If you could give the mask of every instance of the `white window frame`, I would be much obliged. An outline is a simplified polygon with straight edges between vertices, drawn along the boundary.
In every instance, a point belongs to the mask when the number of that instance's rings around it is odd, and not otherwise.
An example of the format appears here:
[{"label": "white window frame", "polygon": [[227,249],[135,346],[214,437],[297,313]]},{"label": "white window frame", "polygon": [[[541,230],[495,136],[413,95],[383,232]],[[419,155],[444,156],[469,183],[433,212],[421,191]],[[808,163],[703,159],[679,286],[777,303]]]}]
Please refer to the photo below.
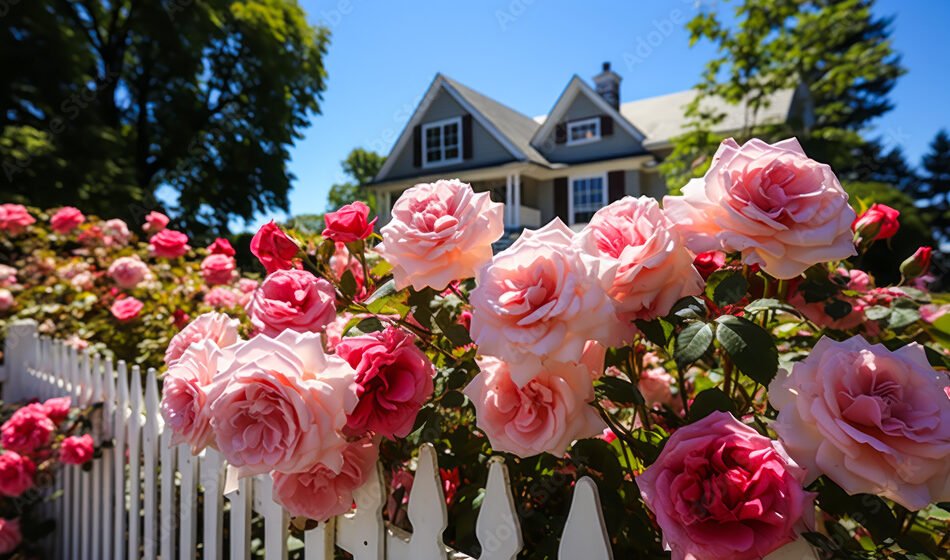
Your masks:
[{"label": "white window frame", "polygon": [[[568,146],[580,145],[600,141],[602,136],[601,133],[601,121],[600,117],[592,117],[573,121],[567,123],[567,131],[566,142]],[[595,134],[591,137],[580,138],[576,140],[572,138],[572,129],[584,126],[588,126],[592,124],[594,125]]]},{"label": "white window frame", "polygon": [[574,199],[574,183],[580,180],[601,179],[602,183],[602,196],[600,208],[607,206],[609,197],[608,191],[609,187],[607,183],[607,173],[595,174],[570,176],[568,180],[568,226],[572,226],[579,223],[587,223],[585,222],[575,222]]},{"label": "white window frame", "polygon": [[[461,162],[463,158],[464,140],[462,126],[462,116],[439,120],[427,123],[422,126],[421,131],[422,139],[421,143],[423,167],[427,168],[448,165]],[[452,124],[456,124],[458,133],[458,153],[457,157],[450,159],[445,159],[444,127]],[[429,153],[427,142],[427,131],[434,128],[442,129],[440,133],[442,140],[440,148],[442,159],[437,161],[429,161],[428,157]]]}]

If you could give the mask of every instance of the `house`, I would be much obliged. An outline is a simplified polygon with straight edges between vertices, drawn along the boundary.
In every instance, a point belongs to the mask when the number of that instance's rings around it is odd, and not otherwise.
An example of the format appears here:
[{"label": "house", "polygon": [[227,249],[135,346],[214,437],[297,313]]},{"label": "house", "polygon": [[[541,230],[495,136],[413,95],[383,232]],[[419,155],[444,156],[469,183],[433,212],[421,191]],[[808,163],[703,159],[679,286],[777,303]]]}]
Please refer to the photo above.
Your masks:
[{"label": "house", "polygon": [[[601,73],[593,77],[593,87],[577,76],[573,76],[547,116],[531,118],[442,74],[437,75],[393,147],[384,166],[369,186],[377,193],[381,226],[389,221],[392,205],[403,191],[415,184],[456,177],[471,184],[476,191],[491,191],[493,200],[506,203],[505,226],[510,233],[541,226],[556,217],[575,228],[587,222],[596,210],[626,195],[662,197],[668,190],[655,165],[673,150],[670,139],[685,131],[684,107],[697,93],[691,90],[620,104],[620,76],[605,62]],[[785,123],[801,112],[802,103],[795,89],[774,94],[769,107],[758,115],[757,123]],[[717,131],[725,133],[742,130],[747,108],[720,102],[717,108],[726,114]]]}]

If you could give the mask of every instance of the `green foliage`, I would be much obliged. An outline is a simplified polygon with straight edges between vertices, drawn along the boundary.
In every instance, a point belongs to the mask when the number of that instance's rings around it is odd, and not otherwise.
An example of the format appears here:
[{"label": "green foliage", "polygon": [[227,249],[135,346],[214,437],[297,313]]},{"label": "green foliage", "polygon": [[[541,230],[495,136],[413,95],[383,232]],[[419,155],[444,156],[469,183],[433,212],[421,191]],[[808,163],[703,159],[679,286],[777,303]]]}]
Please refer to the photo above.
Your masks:
[{"label": "green foliage", "polygon": [[950,134],[945,130],[940,130],[931,143],[928,153],[923,156],[922,163],[922,175],[920,183],[910,193],[914,198],[922,203],[922,210],[927,221],[934,229],[935,236],[941,244],[950,243]]}]

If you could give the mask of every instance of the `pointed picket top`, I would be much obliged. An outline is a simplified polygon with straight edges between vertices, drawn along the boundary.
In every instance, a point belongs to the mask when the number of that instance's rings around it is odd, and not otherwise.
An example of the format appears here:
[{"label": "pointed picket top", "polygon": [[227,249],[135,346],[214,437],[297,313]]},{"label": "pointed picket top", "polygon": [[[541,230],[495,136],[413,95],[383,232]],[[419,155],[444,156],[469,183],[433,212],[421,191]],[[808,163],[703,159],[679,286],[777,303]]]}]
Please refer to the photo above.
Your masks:
[{"label": "pointed picket top", "polygon": [[103,428],[106,439],[114,437],[114,413],[115,409],[116,389],[115,371],[112,359],[108,357],[105,361],[103,375],[104,379],[103,412]]},{"label": "pointed picket top", "polygon": [[160,400],[158,394],[158,389],[157,374],[155,368],[149,368],[146,379],[145,396],[145,400],[146,426],[148,426],[150,421],[154,423],[154,433],[156,440],[161,427],[163,424],[163,419],[159,413],[160,407]]},{"label": "pointed picket top", "polygon": [[513,560],[524,547],[519,522],[510,488],[510,481],[507,469],[501,457],[493,457],[490,462],[488,478],[484,497],[476,525],[476,534],[482,550],[479,560]]},{"label": "pointed picket top", "polygon": [[91,380],[91,395],[92,403],[97,403],[102,402],[103,398],[102,360],[100,353],[94,353],[92,357]]},{"label": "pointed picket top", "polygon": [[[139,365],[133,365],[131,369],[131,377],[129,389],[129,405],[131,412],[131,418],[134,419],[137,413],[141,417],[143,402],[141,371]],[[141,426],[141,418],[136,422]]]},{"label": "pointed picket top", "polygon": [[78,352],[78,367],[79,371],[78,380],[78,394],[79,402],[84,406],[89,406],[92,402],[92,380],[90,358],[91,358],[87,350],[84,349]]},{"label": "pointed picket top", "polygon": [[355,560],[383,560],[385,552],[385,527],[382,517],[382,509],[385,502],[385,494],[383,483],[382,466],[378,464],[371,471],[368,480],[353,493],[357,507],[355,511],[338,518],[337,525],[337,541],[342,548],[353,554]]},{"label": "pointed picket top", "polygon": [[416,472],[408,504],[408,517],[413,529],[409,545],[409,558],[447,559],[445,546],[443,542],[442,535],[448,524],[446,505],[434,447],[429,442],[420,447]]},{"label": "pointed picket top", "polygon": [[116,379],[117,391],[116,407],[115,412],[116,432],[123,431],[118,428],[123,427],[129,416],[129,404],[130,396],[128,380],[128,367],[124,360],[118,361],[118,369]]},{"label": "pointed picket top", "polygon": [[593,480],[585,476],[576,482],[571,506],[561,539],[559,550],[559,559],[567,559],[612,560],[612,552],[604,521],[597,488]]}]

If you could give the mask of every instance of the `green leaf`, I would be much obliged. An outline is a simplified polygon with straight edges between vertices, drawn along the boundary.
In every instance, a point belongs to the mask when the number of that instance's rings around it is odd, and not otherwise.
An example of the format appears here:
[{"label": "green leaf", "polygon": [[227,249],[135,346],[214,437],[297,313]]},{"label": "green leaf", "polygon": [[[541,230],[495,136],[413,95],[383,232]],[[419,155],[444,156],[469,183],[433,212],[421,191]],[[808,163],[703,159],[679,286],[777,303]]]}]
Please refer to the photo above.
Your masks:
[{"label": "green leaf", "polygon": [[669,317],[675,317],[681,319],[686,319],[700,321],[705,320],[707,313],[706,306],[702,300],[694,296],[687,296],[676,302],[671,309]]},{"label": "green leaf", "polygon": [[626,380],[618,377],[609,376],[605,376],[597,381],[595,388],[599,390],[605,398],[617,404],[630,404],[641,405],[645,404],[644,398],[637,387],[633,384]]},{"label": "green leaf", "polygon": [[465,396],[461,392],[457,391],[452,391],[445,393],[441,400],[442,405],[447,407],[454,408],[459,408],[464,404],[465,400]]},{"label": "green leaf", "polygon": [[369,317],[359,321],[356,325],[355,328],[363,333],[367,333],[380,331],[384,329],[383,325],[377,318],[373,317]]},{"label": "green leaf", "polygon": [[888,307],[877,305],[866,308],[865,313],[866,318],[870,320],[877,321],[885,319],[891,314],[891,309]]},{"label": "green leaf", "polygon": [[371,295],[367,298],[366,303],[367,305],[380,298],[388,296],[396,292],[395,281],[391,279],[383,284]]},{"label": "green leaf", "polygon": [[888,326],[893,329],[900,329],[910,325],[916,322],[920,319],[920,314],[918,310],[910,308],[894,307],[888,321]]},{"label": "green leaf", "polygon": [[761,298],[753,301],[744,307],[744,311],[748,314],[754,314],[765,311],[772,310],[780,310],[792,312],[798,312],[795,308],[790,305],[783,303],[776,299],[772,298]]},{"label": "green leaf", "polygon": [[702,322],[695,322],[687,325],[679,334],[676,339],[674,353],[674,357],[677,362],[682,365],[689,364],[699,359],[707,350],[713,339],[713,327],[711,324]]},{"label": "green leaf", "polygon": [[739,302],[746,294],[749,288],[749,283],[741,271],[733,270],[718,270],[709,276],[706,286],[705,292],[708,297],[719,306],[733,304]]},{"label": "green leaf", "polygon": [[716,319],[718,326],[716,330],[716,338],[741,372],[756,381],[764,385],[768,385],[774,377],[778,368],[778,352],[773,339],[769,332],[747,319],[729,315],[725,315]]},{"label": "green leaf", "polygon": [[355,278],[350,270],[346,270],[343,274],[340,281],[340,289],[344,296],[351,299],[355,297],[358,288]]},{"label": "green leaf", "polygon": [[662,348],[666,348],[670,340],[674,328],[672,324],[662,318],[658,318],[650,321],[641,320],[639,319],[635,321],[637,327],[650,342]]},{"label": "green leaf", "polygon": [[735,415],[736,411],[735,403],[721,390],[717,388],[711,388],[698,393],[689,409],[689,420],[691,424],[703,418],[716,411],[728,412]]}]

